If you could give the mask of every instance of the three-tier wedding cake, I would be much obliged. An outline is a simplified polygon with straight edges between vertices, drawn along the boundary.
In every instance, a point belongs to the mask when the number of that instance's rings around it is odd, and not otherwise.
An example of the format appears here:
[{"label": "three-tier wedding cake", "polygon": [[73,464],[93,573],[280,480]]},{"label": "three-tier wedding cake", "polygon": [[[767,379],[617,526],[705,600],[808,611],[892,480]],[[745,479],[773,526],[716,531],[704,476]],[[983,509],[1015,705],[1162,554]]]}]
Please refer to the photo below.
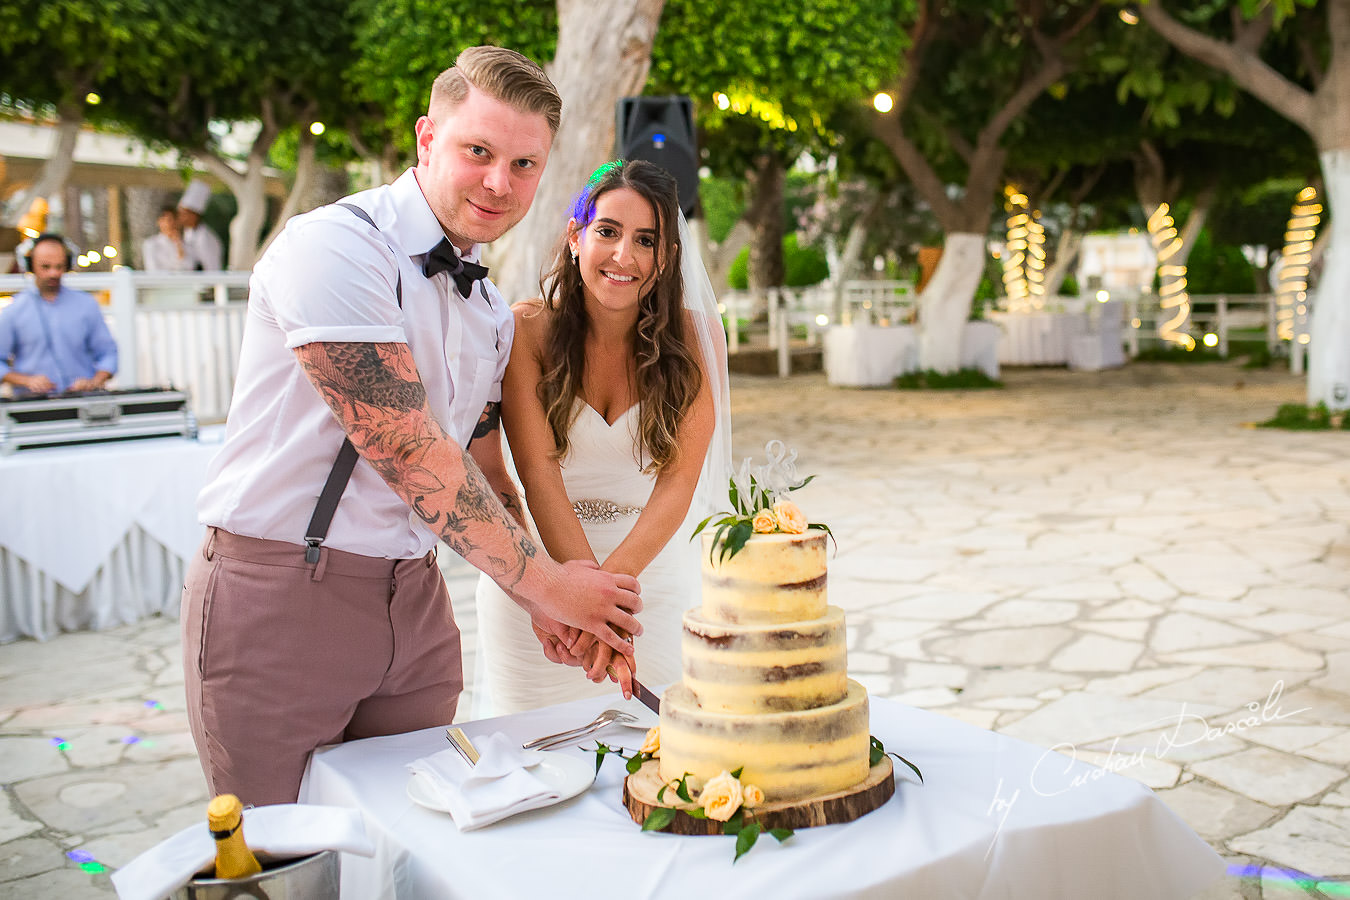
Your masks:
[{"label": "three-tier wedding cake", "polygon": [[703,535],[702,607],[689,610],[683,618],[682,682],[666,690],[660,709],[660,777],[669,784],[689,774],[702,783],[722,772],[740,770],[740,781],[758,785],[769,802],[801,800],[847,789],[868,777],[870,750],[867,690],[848,677],[844,611],[827,603],[826,532],[815,528],[799,533],[754,533],[735,552],[725,552],[726,531]]}]

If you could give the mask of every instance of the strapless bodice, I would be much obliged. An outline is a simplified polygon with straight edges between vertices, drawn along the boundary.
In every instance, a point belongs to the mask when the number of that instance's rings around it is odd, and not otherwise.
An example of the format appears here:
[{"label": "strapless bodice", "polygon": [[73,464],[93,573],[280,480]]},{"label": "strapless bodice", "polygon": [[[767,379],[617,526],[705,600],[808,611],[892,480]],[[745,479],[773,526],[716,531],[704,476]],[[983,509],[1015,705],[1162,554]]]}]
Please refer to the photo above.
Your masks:
[{"label": "strapless bodice", "polygon": [[578,398],[573,422],[569,434],[570,447],[567,454],[561,461],[562,478],[570,500],[574,503],[581,501],[609,501],[620,506],[642,507],[648,500],[655,482],[655,475],[641,471],[648,460],[644,454],[639,456],[637,437],[639,406],[635,404],[621,414],[613,425],[608,424],[600,413]]}]

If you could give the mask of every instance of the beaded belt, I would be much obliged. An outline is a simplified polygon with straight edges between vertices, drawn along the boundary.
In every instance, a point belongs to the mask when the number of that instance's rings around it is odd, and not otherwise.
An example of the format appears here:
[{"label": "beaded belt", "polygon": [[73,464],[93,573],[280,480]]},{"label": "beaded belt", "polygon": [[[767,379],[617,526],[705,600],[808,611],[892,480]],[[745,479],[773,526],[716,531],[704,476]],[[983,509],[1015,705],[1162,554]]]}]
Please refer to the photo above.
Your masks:
[{"label": "beaded belt", "polygon": [[640,514],[643,508],[629,505],[620,505],[608,500],[584,499],[573,502],[573,509],[579,520],[588,523],[610,523],[616,521],[619,517]]}]

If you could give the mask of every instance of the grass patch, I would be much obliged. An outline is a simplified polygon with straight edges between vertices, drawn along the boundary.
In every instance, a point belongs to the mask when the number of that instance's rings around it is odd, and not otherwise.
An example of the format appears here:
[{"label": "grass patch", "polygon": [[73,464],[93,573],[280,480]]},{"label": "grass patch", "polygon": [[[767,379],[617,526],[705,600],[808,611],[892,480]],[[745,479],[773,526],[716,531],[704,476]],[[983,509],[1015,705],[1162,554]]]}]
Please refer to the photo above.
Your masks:
[{"label": "grass patch", "polygon": [[903,390],[956,390],[1004,388],[1003,382],[990,377],[980,370],[972,368],[966,368],[953,373],[941,373],[931,370],[903,374],[894,379],[894,387]]},{"label": "grass patch", "polygon": [[[1267,428],[1277,428],[1287,430],[1330,430],[1333,426],[1333,416],[1324,403],[1320,403],[1312,407],[1296,404],[1284,404],[1279,407],[1274,417],[1264,422],[1258,423],[1258,427]],[[1343,430],[1350,429],[1350,415],[1342,413],[1336,417],[1338,426]]]},{"label": "grass patch", "polygon": [[1143,347],[1134,358],[1135,362],[1202,363],[1220,362],[1226,359],[1215,350],[1199,346],[1192,350],[1187,350],[1183,347],[1175,345]]}]

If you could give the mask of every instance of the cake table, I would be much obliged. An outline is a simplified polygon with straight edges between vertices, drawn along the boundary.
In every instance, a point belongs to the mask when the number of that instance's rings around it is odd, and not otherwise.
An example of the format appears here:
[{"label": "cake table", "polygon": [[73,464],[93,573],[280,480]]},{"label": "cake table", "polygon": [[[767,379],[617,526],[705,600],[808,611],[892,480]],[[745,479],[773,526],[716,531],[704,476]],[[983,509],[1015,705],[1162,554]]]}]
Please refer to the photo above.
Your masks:
[{"label": "cake table", "polygon": [[[406,763],[446,748],[444,727],[322,748],[311,759],[299,801],[359,808],[377,849],[374,858],[343,856],[343,897],[347,900],[622,896],[630,900],[700,896],[714,890],[719,897],[785,900],[900,896],[996,900],[1184,900],[1223,875],[1223,860],[1143,784],[1041,748],[932,713],[873,696],[870,732],[920,768],[927,783],[920,785],[904,765],[895,766],[896,794],[878,809],[847,824],[802,829],[783,844],[764,840],[733,865],[735,838],[640,832],[621,801],[624,766],[607,759],[593,787],[566,803],[516,816],[480,830],[460,833],[449,816],[421,808],[408,799]],[[505,717],[461,724],[472,740],[500,730],[520,742],[587,722],[610,703],[601,697]],[[597,735],[604,742],[639,748],[643,732],[616,728]]]}]

